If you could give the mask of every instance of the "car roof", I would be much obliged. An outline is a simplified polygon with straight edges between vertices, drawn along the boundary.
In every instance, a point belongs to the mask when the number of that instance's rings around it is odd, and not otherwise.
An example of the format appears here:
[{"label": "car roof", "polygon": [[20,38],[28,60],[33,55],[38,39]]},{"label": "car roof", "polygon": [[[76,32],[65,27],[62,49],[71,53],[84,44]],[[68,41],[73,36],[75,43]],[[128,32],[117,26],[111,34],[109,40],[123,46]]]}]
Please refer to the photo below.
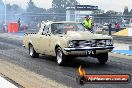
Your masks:
[{"label": "car roof", "polygon": [[54,23],[78,23],[80,22],[68,21],[58,21],[56,22],[51,22],[51,24]]},{"label": "car roof", "polygon": [[77,23],[79,22],[69,21],[60,21],[56,22],[52,22],[55,23]]},{"label": "car roof", "polygon": [[46,22],[45,25],[48,26],[51,24],[58,23],[78,23],[80,22],[68,21],[59,21],[55,22],[49,21],[50,22]]}]

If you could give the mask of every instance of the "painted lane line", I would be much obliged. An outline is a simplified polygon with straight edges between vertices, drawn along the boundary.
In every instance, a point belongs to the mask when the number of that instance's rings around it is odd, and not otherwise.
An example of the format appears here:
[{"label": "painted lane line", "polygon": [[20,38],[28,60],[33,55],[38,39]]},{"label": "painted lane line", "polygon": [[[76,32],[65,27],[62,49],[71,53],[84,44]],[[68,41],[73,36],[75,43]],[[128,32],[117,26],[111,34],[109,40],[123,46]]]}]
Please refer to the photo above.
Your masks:
[{"label": "painted lane line", "polygon": [[130,56],[132,56],[131,54],[128,54],[116,52],[112,52],[112,53],[119,54]]},{"label": "painted lane line", "polygon": [[6,80],[0,76],[0,88],[19,88],[17,87],[13,84]]}]

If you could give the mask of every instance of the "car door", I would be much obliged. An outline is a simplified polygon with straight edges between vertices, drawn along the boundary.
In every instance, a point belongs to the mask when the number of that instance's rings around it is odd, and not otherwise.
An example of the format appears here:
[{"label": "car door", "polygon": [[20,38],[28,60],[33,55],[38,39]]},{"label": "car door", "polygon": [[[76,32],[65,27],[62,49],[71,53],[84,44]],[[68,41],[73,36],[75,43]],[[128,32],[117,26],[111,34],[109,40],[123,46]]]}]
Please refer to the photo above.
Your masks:
[{"label": "car door", "polygon": [[40,44],[39,49],[40,53],[45,54],[49,53],[49,42],[50,38],[49,33],[49,28],[50,27],[46,26],[43,31],[41,35],[39,37],[39,46]]}]

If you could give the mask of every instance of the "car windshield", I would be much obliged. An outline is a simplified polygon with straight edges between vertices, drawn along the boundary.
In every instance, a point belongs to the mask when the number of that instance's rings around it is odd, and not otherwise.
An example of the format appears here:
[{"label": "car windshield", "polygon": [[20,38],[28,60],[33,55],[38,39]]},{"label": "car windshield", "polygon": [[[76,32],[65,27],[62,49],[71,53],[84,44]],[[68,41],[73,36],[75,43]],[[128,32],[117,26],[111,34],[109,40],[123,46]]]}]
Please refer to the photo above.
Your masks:
[{"label": "car windshield", "polygon": [[84,26],[80,23],[54,23],[52,24],[51,25],[51,32],[54,34],[61,34],[65,33],[66,35],[67,31],[84,31],[85,30]]}]

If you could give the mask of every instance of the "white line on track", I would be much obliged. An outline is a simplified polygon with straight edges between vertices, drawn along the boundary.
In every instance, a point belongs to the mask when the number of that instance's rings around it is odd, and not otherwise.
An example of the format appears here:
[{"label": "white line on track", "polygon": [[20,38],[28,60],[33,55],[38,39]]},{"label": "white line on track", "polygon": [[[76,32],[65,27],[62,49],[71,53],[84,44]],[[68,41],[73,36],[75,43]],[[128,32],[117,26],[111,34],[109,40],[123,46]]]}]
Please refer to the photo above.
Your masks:
[{"label": "white line on track", "polygon": [[0,76],[0,88],[19,88],[17,87],[13,84],[6,80]]}]

